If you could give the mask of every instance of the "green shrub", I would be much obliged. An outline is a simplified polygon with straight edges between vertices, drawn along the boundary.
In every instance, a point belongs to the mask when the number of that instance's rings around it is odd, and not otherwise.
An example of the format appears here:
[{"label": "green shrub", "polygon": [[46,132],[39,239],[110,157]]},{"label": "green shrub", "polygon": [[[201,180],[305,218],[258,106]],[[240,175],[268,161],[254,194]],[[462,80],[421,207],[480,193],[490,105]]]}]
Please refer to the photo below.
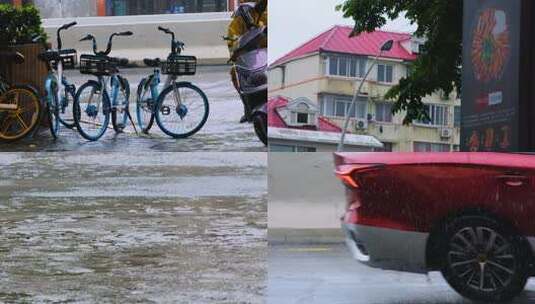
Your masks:
[{"label": "green shrub", "polygon": [[25,5],[21,7],[17,7],[7,4],[0,4],[0,46],[20,45],[21,44],[32,43],[32,38],[36,35],[41,35],[46,41],[46,35],[41,25],[41,20],[39,11],[34,5]]}]

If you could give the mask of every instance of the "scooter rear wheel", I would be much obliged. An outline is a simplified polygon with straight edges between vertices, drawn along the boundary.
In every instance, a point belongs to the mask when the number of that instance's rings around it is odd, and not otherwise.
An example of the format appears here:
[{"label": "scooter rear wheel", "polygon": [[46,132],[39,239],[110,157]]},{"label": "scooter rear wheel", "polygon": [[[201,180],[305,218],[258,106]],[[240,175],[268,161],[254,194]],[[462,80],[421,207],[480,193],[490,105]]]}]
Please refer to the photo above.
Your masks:
[{"label": "scooter rear wheel", "polygon": [[264,113],[258,113],[260,114],[256,114],[253,118],[253,123],[256,135],[265,146],[269,145],[268,144],[268,136],[267,119],[267,115]]}]

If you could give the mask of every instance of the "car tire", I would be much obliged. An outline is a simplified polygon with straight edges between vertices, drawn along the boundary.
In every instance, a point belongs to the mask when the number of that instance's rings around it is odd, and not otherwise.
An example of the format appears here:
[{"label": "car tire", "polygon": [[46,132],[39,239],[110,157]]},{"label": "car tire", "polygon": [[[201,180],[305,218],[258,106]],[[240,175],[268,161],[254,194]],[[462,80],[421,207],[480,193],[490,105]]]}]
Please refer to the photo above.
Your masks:
[{"label": "car tire", "polygon": [[522,292],[527,282],[528,276],[529,262],[531,257],[523,239],[515,234],[510,228],[493,219],[483,216],[464,216],[452,221],[446,226],[442,254],[442,274],[451,287],[464,297],[476,301],[491,303],[508,301],[517,296]]}]

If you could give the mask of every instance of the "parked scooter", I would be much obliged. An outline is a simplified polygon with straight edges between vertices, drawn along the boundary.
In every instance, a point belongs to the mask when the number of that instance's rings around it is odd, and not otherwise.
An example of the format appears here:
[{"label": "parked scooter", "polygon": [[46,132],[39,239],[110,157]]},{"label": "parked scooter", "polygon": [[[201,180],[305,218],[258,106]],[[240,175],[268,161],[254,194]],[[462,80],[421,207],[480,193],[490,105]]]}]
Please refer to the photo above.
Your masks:
[{"label": "parked scooter", "polygon": [[[236,40],[236,46],[232,53],[230,61],[234,64],[235,69],[233,69],[238,83],[237,89],[244,104],[246,121],[253,124],[256,133],[259,139],[266,145],[268,144],[267,133],[267,86],[267,27],[261,27],[257,26],[250,20],[249,16],[242,16],[247,25],[248,31]],[[226,40],[232,39],[226,36]]]}]

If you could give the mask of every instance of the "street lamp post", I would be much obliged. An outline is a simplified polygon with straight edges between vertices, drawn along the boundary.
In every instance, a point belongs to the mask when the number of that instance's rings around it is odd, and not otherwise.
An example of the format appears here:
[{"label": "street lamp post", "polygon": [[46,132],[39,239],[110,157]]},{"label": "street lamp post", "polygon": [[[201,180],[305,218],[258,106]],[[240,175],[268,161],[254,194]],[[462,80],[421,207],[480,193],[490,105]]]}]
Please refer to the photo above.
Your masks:
[{"label": "street lamp post", "polygon": [[391,50],[393,46],[394,40],[387,40],[381,47],[378,54],[377,54],[364,77],[361,80],[360,84],[353,97],[352,103],[346,114],[345,122],[340,142],[337,151],[339,152],[343,152],[344,146],[345,137],[347,132],[347,129],[349,125],[350,117],[349,113],[353,111],[356,105],[356,102],[361,91],[364,83],[367,78],[380,57],[381,57],[383,53]]}]

